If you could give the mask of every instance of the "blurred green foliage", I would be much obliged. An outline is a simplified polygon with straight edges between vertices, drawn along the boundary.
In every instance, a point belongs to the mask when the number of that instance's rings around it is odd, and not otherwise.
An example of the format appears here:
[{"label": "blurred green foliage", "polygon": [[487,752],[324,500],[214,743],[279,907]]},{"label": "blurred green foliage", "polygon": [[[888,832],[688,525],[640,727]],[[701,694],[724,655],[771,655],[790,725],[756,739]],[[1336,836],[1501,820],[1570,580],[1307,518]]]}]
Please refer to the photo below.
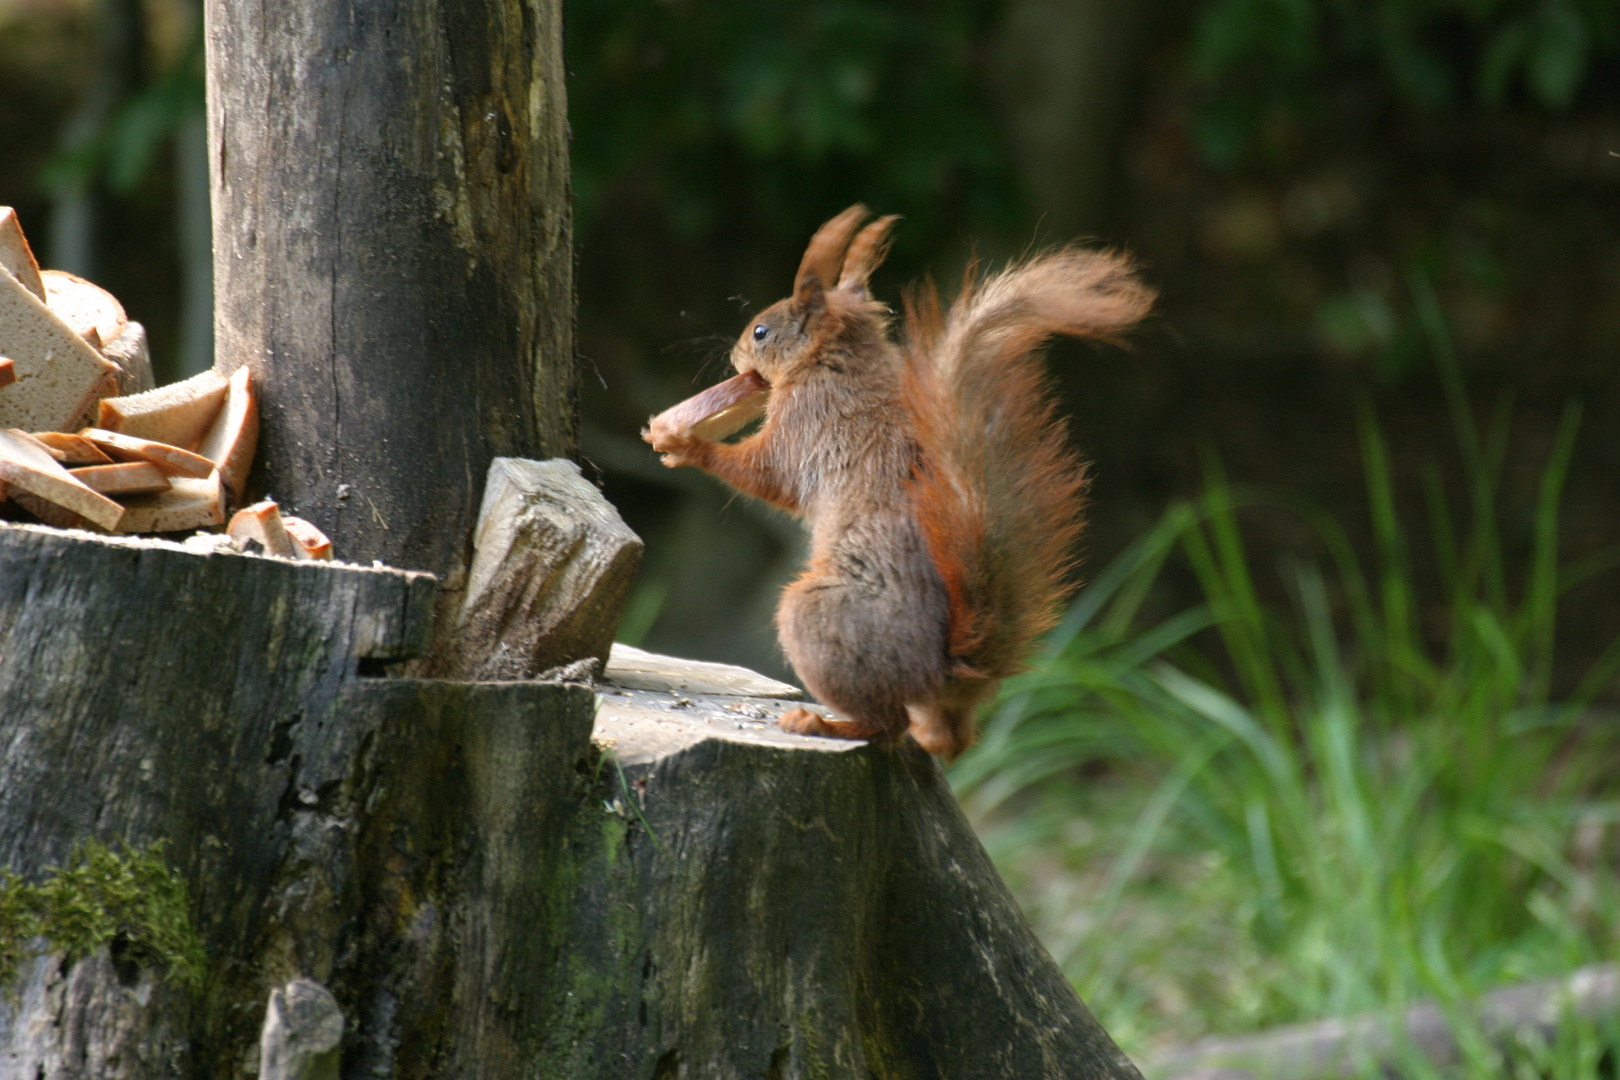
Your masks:
[{"label": "blurred green foliage", "polygon": [[[1433,297],[1421,280],[1414,284],[1455,431],[1466,482],[1449,488],[1435,470],[1422,483],[1426,515],[1406,515],[1379,423],[1367,409],[1360,423],[1367,509],[1376,541],[1370,561],[1357,552],[1335,516],[1303,508],[1329,555],[1329,569],[1297,562],[1281,567],[1290,601],[1265,600],[1239,517],[1264,505],[1236,497],[1216,467],[1201,500],[1178,504],[1082,592],[1036,670],[1009,683],[979,745],[952,768],[952,779],[1055,954],[1114,1036],[1137,1048],[1206,1034],[1403,1006],[1426,996],[1452,1005],[1506,983],[1556,974],[1612,957],[1620,929],[1611,827],[1620,817],[1613,767],[1617,729],[1604,703],[1620,675],[1620,638],[1562,689],[1554,678],[1559,601],[1617,564],[1617,551],[1565,563],[1559,555],[1560,503],[1574,448],[1579,408],[1567,409],[1539,479],[1529,557],[1510,559],[1500,531],[1508,425],[1478,425]],[[1167,618],[1149,616],[1145,600],[1179,551],[1205,602]],[[1424,603],[1420,580],[1437,581],[1441,602]]]},{"label": "blurred green foliage", "polygon": [[80,139],[68,141],[45,165],[39,181],[47,192],[85,188],[102,179],[115,193],[128,194],[142,183],[170,138],[186,121],[203,114],[205,102],[204,50],[200,23],[181,58],[117,104],[109,112],[104,122]]},{"label": "blurred green foliage", "polygon": [[1620,53],[1620,7],[1611,0],[1209,0],[1201,9],[1192,32],[1189,65],[1210,92],[1196,126],[1201,147],[1212,163],[1229,167],[1262,144],[1266,121],[1280,112],[1308,117],[1344,78],[1370,75],[1386,96],[1399,103],[1422,108],[1449,108],[1473,100],[1491,107],[1506,104],[1519,94],[1548,111],[1569,109],[1599,61]]},{"label": "blurred green foliage", "polygon": [[577,229],[585,237],[605,205],[628,198],[656,208],[676,234],[692,237],[745,223],[797,244],[827,213],[859,198],[884,209],[948,208],[980,221],[1006,220],[1015,205],[1012,180],[983,75],[998,5],[984,0],[878,3],[867,0],[815,0],[805,3],[747,0],[577,0],[566,7]]}]

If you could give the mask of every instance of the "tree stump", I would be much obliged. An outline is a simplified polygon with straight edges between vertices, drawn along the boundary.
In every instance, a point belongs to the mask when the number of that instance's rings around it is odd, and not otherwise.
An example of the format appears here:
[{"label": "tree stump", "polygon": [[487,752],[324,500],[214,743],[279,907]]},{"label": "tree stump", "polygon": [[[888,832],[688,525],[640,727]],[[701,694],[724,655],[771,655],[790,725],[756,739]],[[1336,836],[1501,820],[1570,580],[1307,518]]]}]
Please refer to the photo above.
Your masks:
[{"label": "tree stump", "polygon": [[[0,866],[34,882],[62,863],[81,837],[140,846],[155,841],[191,887],[191,919],[208,951],[201,991],[190,995],[165,970],[111,946],[75,957],[44,943],[0,1001],[0,1077],[63,1080],[254,1076],[270,993],[303,976],[329,988],[343,1014],[342,1077],[962,1077],[1138,1078],[1041,949],[968,827],[936,764],[923,753],[787,735],[770,723],[792,701],[674,689],[638,688],[533,682],[478,683],[380,677],[374,673],[428,647],[433,579],[416,573],[192,551],[182,545],[0,524]],[[670,686],[706,685],[666,659]]]}]

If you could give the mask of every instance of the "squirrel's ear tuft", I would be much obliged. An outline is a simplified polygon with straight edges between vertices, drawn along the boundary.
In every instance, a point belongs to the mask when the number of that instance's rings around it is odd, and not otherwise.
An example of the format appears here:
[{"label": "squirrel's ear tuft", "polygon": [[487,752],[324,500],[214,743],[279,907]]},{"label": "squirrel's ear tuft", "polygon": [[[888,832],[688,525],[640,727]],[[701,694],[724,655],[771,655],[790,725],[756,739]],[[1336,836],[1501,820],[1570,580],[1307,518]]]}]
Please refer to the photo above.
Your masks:
[{"label": "squirrel's ear tuft", "polygon": [[865,226],[849,245],[844,260],[841,274],[836,288],[864,300],[867,296],[869,276],[885,259],[892,241],[892,227],[899,219],[899,215],[887,215]]},{"label": "squirrel's ear tuft", "polygon": [[821,278],[816,272],[802,269],[796,281],[792,299],[796,308],[807,315],[820,310],[825,304],[825,287]]},{"label": "squirrel's ear tuft", "polygon": [[870,213],[862,204],[855,204],[821,226],[809,242],[795,278],[795,299],[799,299],[807,279],[815,278],[817,295],[839,281],[846,250],[855,231]]}]

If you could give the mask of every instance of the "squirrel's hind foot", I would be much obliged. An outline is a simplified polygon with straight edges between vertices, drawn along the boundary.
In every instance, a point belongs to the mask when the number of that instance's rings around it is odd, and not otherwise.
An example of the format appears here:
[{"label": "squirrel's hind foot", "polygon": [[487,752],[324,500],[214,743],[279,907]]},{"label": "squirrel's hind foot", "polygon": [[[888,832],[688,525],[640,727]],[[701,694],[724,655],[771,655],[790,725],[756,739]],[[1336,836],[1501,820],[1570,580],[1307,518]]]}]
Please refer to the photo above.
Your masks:
[{"label": "squirrel's hind foot", "polygon": [[887,741],[888,731],[856,720],[832,720],[818,713],[801,706],[784,713],[777,722],[783,730],[794,734],[846,739]]}]

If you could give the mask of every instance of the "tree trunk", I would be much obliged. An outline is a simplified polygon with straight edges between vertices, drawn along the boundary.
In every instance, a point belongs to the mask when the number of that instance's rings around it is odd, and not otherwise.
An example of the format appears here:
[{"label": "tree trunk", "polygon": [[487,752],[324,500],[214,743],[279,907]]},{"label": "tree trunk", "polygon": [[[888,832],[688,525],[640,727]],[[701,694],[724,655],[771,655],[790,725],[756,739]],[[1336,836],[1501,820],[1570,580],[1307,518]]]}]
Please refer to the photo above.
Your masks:
[{"label": "tree trunk", "polygon": [[340,558],[427,569],[457,589],[487,467],[494,456],[541,458],[573,454],[572,259],[559,0],[317,0],[263,5],[207,0],[209,130],[215,248],[216,354],[222,370],[249,363],[262,383],[263,430],[253,486],[327,531]]},{"label": "tree trunk", "polygon": [[[207,947],[202,991],[190,995],[122,936],[75,954],[51,928],[0,1000],[0,1079],[155,1080],[160,1077],[244,1078],[256,1072],[269,996],[300,976],[329,987],[343,1013],[343,1077],[595,1078],[1138,1078],[1041,948],[968,827],[936,764],[923,753],[788,735],[770,722],[793,702],[715,693],[712,671],[671,672],[668,690],[587,687],[543,682],[474,683],[370,677],[370,670],[426,648],[433,580],[406,572],[193,552],[175,543],[72,535],[40,527],[0,525],[0,867],[37,884],[83,839],[168,844],[163,856],[191,885],[190,921]],[[658,681],[644,658],[634,681]]]},{"label": "tree trunk", "polygon": [[1082,235],[1094,235],[1105,225],[1111,185],[1118,171],[1120,135],[1129,116],[1154,23],[1166,7],[1163,0],[1009,0],[1003,20],[995,66],[1013,151],[1033,210],[1039,215],[1046,242],[1068,242]]}]

